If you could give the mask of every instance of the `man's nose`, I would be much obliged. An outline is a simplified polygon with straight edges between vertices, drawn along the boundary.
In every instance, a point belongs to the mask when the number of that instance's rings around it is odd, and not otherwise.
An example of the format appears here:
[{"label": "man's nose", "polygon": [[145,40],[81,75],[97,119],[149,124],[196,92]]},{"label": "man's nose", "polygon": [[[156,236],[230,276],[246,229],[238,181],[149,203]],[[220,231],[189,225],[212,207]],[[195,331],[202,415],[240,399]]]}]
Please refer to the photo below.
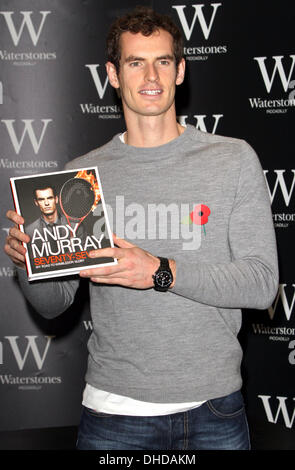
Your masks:
[{"label": "man's nose", "polygon": [[153,82],[158,80],[159,77],[157,67],[153,64],[147,64],[146,69],[146,80]]}]

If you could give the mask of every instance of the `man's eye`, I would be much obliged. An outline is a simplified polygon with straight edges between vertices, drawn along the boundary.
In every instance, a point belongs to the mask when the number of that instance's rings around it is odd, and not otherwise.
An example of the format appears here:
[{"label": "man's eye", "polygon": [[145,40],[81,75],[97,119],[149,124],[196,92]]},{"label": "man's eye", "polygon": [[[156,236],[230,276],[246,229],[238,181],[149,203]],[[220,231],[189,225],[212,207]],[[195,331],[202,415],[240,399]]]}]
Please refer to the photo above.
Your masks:
[{"label": "man's eye", "polygon": [[167,60],[161,60],[160,63],[162,65],[169,65],[170,62]]},{"label": "man's eye", "polygon": [[140,65],[140,62],[138,61],[134,61],[136,62],[131,62],[130,65],[132,67],[136,67]]}]

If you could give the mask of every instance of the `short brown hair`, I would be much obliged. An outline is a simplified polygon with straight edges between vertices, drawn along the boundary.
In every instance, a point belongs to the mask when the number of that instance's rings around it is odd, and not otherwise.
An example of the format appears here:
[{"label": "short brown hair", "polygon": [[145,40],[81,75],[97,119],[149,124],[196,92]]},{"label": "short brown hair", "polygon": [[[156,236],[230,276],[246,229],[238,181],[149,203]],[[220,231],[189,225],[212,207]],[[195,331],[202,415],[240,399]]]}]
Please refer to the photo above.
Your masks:
[{"label": "short brown hair", "polygon": [[134,10],[115,20],[111,26],[107,38],[107,60],[114,64],[119,74],[121,53],[120,39],[123,32],[130,32],[134,34],[139,33],[143,34],[145,36],[149,36],[157,30],[162,29],[170,33],[173,39],[174,56],[176,65],[177,68],[183,56],[183,41],[181,33],[179,29],[168,15],[163,15],[157,13],[149,7],[139,6]]}]

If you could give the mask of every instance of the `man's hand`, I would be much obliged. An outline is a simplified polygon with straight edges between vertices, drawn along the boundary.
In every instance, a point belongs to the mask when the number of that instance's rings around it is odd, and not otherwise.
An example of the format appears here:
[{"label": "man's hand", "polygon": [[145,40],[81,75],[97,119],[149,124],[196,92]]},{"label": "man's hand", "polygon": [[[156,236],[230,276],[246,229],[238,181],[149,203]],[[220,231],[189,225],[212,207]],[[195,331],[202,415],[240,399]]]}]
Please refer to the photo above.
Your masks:
[{"label": "man's hand", "polygon": [[25,266],[25,256],[26,250],[22,243],[23,242],[27,243],[30,241],[30,237],[19,230],[18,225],[24,224],[24,219],[14,211],[9,210],[6,215],[9,220],[15,224],[14,226],[9,229],[9,234],[6,239],[6,243],[4,247],[4,251],[17,266],[24,268]]},{"label": "man's hand", "polygon": [[127,287],[142,289],[147,289],[153,287],[153,275],[159,267],[160,263],[157,257],[125,240],[118,238],[114,235],[114,242],[117,247],[111,248],[106,248],[90,251],[89,256],[93,258],[106,257],[117,258],[119,264],[112,266],[107,266],[84,270],[80,272],[80,277],[88,277],[94,282],[109,284],[115,284]]}]

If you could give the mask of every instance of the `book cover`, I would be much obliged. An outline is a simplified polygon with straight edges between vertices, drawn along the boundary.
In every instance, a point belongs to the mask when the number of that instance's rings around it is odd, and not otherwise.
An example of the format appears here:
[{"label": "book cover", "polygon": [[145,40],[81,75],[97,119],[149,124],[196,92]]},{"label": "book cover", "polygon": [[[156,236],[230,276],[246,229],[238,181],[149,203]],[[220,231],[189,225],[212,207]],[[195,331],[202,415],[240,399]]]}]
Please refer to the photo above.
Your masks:
[{"label": "book cover", "polygon": [[24,224],[20,226],[20,230],[29,235],[31,239],[29,243],[23,245],[27,248],[26,259],[26,267],[29,281],[76,274],[83,269],[108,265],[117,264],[117,260],[112,258],[89,258],[89,251],[114,246],[101,185],[98,169],[94,167],[27,176],[10,178],[10,181],[16,212],[24,218]]}]

